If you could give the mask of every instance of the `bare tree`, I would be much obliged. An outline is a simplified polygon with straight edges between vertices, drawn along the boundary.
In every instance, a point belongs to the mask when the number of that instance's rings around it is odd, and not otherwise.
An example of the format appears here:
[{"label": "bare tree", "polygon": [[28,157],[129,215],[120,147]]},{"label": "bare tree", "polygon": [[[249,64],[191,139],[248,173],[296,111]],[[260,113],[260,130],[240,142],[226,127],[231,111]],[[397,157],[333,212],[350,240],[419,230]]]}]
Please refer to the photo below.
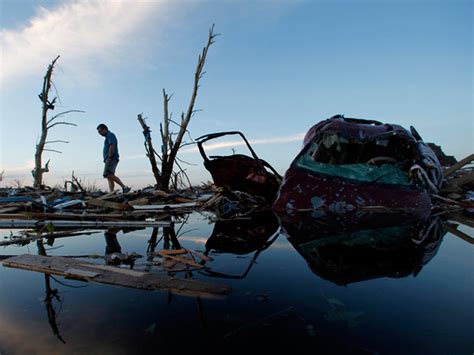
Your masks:
[{"label": "bare tree", "polygon": [[44,78],[42,92],[38,95],[42,103],[41,134],[39,141],[36,146],[35,159],[35,168],[31,171],[34,179],[34,188],[40,188],[43,184],[43,174],[49,171],[49,159],[43,168],[42,163],[42,156],[44,151],[49,151],[58,153],[62,153],[60,151],[47,148],[45,147],[49,144],[58,143],[68,143],[68,141],[61,140],[47,141],[48,132],[53,127],[57,125],[68,125],[77,126],[76,124],[64,121],[54,121],[58,118],[73,112],[83,112],[85,111],[74,110],[70,110],[62,112],[48,119],[48,110],[54,110],[57,98],[55,96],[51,101],[49,97],[51,89],[54,85],[51,79],[54,68],[55,65],[60,56],[58,55],[49,65]]},{"label": "bare tree", "polygon": [[[184,170],[179,166],[177,155],[180,148],[184,145],[183,138],[187,131],[188,124],[193,116],[197,111],[194,107],[199,87],[199,83],[204,74],[203,70],[209,48],[214,43],[215,37],[219,35],[214,33],[214,24],[209,30],[208,39],[206,44],[198,58],[198,61],[194,77],[194,83],[191,98],[186,112],[182,112],[181,119],[179,123],[172,120],[172,116],[169,112],[168,105],[171,98],[163,88],[164,109],[163,122],[160,126],[161,140],[161,152],[159,153],[154,150],[151,139],[150,130],[141,114],[138,115],[138,120],[142,127],[145,138],[145,147],[152,169],[156,182],[156,186],[161,189],[168,191],[170,187],[170,183],[174,175],[173,171],[175,164],[179,169],[181,173],[185,175]],[[179,127],[178,133],[174,133],[170,128],[171,122]],[[161,165],[161,171],[158,167],[155,156],[159,158]]]}]

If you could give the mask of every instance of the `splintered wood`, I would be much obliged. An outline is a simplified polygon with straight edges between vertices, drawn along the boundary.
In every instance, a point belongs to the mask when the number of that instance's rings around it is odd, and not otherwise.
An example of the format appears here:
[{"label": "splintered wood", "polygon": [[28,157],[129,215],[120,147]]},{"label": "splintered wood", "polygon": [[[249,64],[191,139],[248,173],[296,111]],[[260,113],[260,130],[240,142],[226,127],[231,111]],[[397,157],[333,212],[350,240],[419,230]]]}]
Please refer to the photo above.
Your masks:
[{"label": "splintered wood", "polygon": [[[167,271],[172,272],[189,271],[203,269],[206,261],[212,260],[212,258],[197,252],[191,250],[185,249],[177,249],[175,250],[162,250],[158,252],[149,253],[149,256],[156,257],[160,257],[161,259],[157,261],[153,260],[152,263],[153,264],[161,267]],[[199,264],[197,259],[196,261],[196,256],[200,260]]]},{"label": "splintered wood", "polygon": [[185,279],[148,272],[144,272],[85,262],[80,260],[56,256],[52,257],[28,254],[24,254],[6,259],[2,261],[4,266],[56,275],[93,282],[145,290],[156,290],[170,292],[181,295],[194,297],[213,298],[222,298],[231,291],[230,287],[223,285],[213,284],[197,280]]}]

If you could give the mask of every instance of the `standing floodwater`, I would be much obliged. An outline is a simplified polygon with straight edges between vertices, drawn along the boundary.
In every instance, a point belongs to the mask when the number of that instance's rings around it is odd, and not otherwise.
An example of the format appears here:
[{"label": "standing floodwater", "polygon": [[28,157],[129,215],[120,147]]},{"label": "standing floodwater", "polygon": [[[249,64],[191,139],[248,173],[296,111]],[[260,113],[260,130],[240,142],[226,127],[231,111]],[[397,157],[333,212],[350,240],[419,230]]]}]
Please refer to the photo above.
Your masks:
[{"label": "standing floodwater", "polygon": [[[0,267],[0,354],[117,354],[225,353],[263,347],[265,351],[326,353],[347,354],[468,354],[473,352],[473,311],[470,302],[474,294],[472,248],[468,243],[446,232],[442,220],[434,219],[425,222],[377,218],[346,225],[341,221],[289,216],[279,218],[270,212],[212,223],[214,215],[194,213],[168,227],[128,230],[108,228],[92,234],[29,242],[25,246],[9,245],[1,248],[2,257],[24,254],[75,257],[74,260],[120,269],[128,280],[143,272],[186,280],[175,292],[166,289],[151,291],[101,283],[80,281],[17,268]],[[185,293],[191,280],[213,285],[224,285],[229,292],[218,297]],[[20,231],[3,230],[2,241],[7,241]]]}]

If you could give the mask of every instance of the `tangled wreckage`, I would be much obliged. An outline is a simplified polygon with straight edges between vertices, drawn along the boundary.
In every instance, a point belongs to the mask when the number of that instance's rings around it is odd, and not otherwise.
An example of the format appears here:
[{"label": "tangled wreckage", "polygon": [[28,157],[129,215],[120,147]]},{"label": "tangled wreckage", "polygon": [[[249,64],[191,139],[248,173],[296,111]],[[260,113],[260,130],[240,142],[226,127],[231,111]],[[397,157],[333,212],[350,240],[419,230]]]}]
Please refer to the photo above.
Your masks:
[{"label": "tangled wreckage", "polygon": [[346,118],[341,115],[336,115],[313,126],[306,134],[303,148],[294,160],[286,173],[273,206],[278,211],[300,211],[323,210],[339,214],[356,210],[388,208],[412,213],[419,217],[425,217],[430,213],[431,205],[430,193],[438,193],[443,181],[442,168],[434,152],[426,145],[413,127],[410,132],[398,125],[381,123],[377,121],[351,118]]},{"label": "tangled wreckage", "polygon": [[[264,205],[269,205],[274,201],[281,182],[281,177],[273,167],[265,161],[259,158],[243,134],[237,131],[222,132],[205,135],[197,139],[197,144],[201,155],[204,161],[205,168],[209,171],[213,179],[215,185],[224,188],[229,194],[233,191],[243,192],[250,195],[260,201]],[[227,135],[239,135],[243,140],[251,153],[252,157],[241,154],[235,154],[228,156],[207,156],[203,144],[210,140],[222,137]]]},{"label": "tangled wreckage", "polygon": [[[53,245],[55,239],[91,234],[104,229],[107,246],[104,266],[74,258],[46,257],[44,252],[35,257],[30,255],[1,257],[3,265],[102,283],[149,290],[165,290],[180,294],[214,298],[224,297],[231,289],[225,285],[169,278],[167,274],[196,271],[207,277],[229,279],[245,278],[259,255],[270,247],[280,233],[286,234],[290,242],[308,262],[317,274],[341,284],[387,275],[415,274],[436,252],[444,234],[435,231],[448,232],[474,245],[474,239],[459,229],[459,225],[473,227],[474,197],[474,168],[467,166],[474,161],[474,153],[444,170],[432,150],[412,127],[409,132],[400,126],[368,120],[348,118],[338,115],[316,124],[306,134],[303,147],[290,166],[283,179],[271,165],[259,158],[243,134],[237,131],[208,134],[198,139],[196,144],[215,183],[171,193],[152,187],[126,193],[91,191],[84,189],[73,175],[70,191],[56,189],[0,188],[0,229],[28,229],[15,236],[12,232],[0,242],[0,246],[25,245],[34,241]],[[215,224],[214,231],[207,241],[204,253],[181,247],[173,225],[182,220],[183,226],[192,211],[206,211]],[[153,228],[145,269],[132,273],[116,268],[117,264],[132,266],[139,254],[122,255],[115,236],[117,229],[131,230]],[[228,135],[239,135],[250,151],[251,155],[207,156],[203,143]],[[248,266],[236,275],[212,266],[212,253],[254,254]],[[163,232],[163,250],[155,252],[160,227]],[[442,229],[436,227],[440,216],[449,221]],[[379,269],[380,260],[393,260]],[[160,275],[146,275],[152,270]]]}]

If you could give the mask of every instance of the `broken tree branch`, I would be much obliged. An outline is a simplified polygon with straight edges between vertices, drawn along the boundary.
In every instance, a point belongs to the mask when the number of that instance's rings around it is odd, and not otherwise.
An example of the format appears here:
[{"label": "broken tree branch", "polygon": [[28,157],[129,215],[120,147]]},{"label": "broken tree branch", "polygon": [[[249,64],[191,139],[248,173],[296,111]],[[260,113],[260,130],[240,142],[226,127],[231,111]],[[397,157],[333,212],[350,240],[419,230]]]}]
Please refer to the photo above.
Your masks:
[{"label": "broken tree branch", "polygon": [[45,148],[44,147],[43,151],[48,151],[57,153],[62,154],[62,152],[57,150]]},{"label": "broken tree branch", "polygon": [[47,122],[47,124],[51,123],[54,120],[59,117],[69,113],[83,113],[86,111],[78,110],[67,110],[69,111],[65,111],[54,116],[50,119]]},{"label": "broken tree branch", "polygon": [[145,140],[145,146],[147,154],[146,154],[150,162],[155,179],[158,186],[157,187],[161,189],[161,172],[159,171],[155,157],[155,150],[154,150],[151,138],[151,132],[149,128],[146,124],[142,114],[138,114],[137,119],[142,127]]},{"label": "broken tree branch", "polygon": [[45,142],[45,146],[46,144],[59,143],[69,143],[69,141],[59,140],[55,140],[53,141],[49,141]]},{"label": "broken tree branch", "polygon": [[47,129],[49,129],[57,125],[67,125],[76,126],[78,125],[73,123],[62,121],[60,122],[56,122],[52,124],[47,126]]}]

